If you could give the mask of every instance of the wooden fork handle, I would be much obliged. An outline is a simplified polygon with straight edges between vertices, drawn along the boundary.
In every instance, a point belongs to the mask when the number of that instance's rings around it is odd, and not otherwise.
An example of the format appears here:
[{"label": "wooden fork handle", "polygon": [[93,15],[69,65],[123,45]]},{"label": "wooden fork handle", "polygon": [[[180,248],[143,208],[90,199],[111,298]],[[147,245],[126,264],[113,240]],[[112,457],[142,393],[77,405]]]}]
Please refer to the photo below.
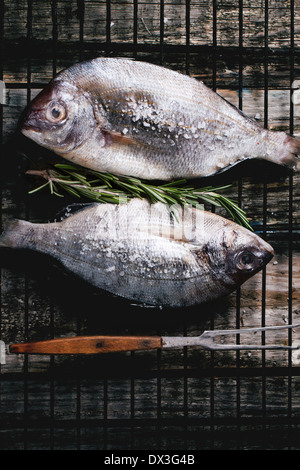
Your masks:
[{"label": "wooden fork handle", "polygon": [[79,336],[77,337],[68,337],[35,342],[21,343],[11,345],[9,349],[11,353],[47,354],[45,355],[54,354],[94,354],[127,351],[154,349],[161,348],[162,346],[162,338],[158,336],[142,337],[144,336]]}]

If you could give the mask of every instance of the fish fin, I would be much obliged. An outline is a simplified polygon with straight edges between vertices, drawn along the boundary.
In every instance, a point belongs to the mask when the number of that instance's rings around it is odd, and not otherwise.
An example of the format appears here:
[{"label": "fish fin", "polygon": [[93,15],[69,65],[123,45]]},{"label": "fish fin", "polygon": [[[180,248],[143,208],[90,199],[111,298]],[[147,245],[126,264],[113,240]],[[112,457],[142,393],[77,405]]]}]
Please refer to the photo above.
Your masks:
[{"label": "fish fin", "polygon": [[106,145],[118,144],[121,145],[140,145],[139,141],[135,139],[134,138],[123,134],[119,132],[113,131],[101,130],[104,136]]},{"label": "fish fin", "polygon": [[93,206],[98,204],[95,202],[91,202],[89,203],[74,203],[69,205],[65,207],[54,216],[53,222],[59,222],[75,214],[76,213],[86,209],[88,207],[89,207]]},{"label": "fish fin", "polygon": [[282,155],[281,160],[282,164],[289,167],[293,169],[294,168],[299,164],[300,146],[300,140],[295,137],[288,135],[287,136],[285,140],[286,150],[286,152]]},{"label": "fish fin", "polygon": [[[178,224],[177,220],[174,218],[169,224],[155,223],[149,223],[148,231],[151,235],[166,239],[175,241],[182,244],[187,243],[191,244],[195,242],[196,236],[197,219],[199,223],[203,223],[203,215],[201,215],[201,222],[200,218],[193,220],[187,217],[186,219],[183,217]],[[170,216],[173,217],[173,215]]]},{"label": "fish fin", "polygon": [[283,132],[269,131],[273,134],[270,140],[271,145],[269,154],[267,159],[273,162],[287,167],[291,169],[296,169],[298,163],[299,166],[300,146],[300,140],[297,138]]},{"label": "fish fin", "polygon": [[26,242],[25,244],[24,241],[32,224],[26,221],[15,219],[11,219],[7,224],[3,232],[0,237],[0,247],[19,248],[26,246]]},{"label": "fish fin", "polygon": [[130,61],[135,61],[137,60],[133,57],[125,57],[119,56],[121,57],[116,56],[115,58],[115,56],[112,58],[120,61],[125,61],[123,60]]}]

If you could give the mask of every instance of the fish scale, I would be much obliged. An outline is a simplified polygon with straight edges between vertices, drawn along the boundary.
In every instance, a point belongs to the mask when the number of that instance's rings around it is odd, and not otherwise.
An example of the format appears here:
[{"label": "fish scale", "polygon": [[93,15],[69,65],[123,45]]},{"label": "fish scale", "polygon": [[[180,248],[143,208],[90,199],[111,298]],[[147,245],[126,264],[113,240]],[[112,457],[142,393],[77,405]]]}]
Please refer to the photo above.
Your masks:
[{"label": "fish scale", "polygon": [[[134,176],[146,179],[171,180],[175,178],[192,178],[213,175],[247,159],[263,159],[292,168],[296,166],[300,148],[298,140],[286,133],[267,130],[196,79],[159,66],[134,60],[110,58],[100,58],[75,65],[63,71],[32,101],[25,115],[21,129],[26,136],[68,160],[94,170]],[[60,117],[51,116],[52,109],[60,111]]]}]

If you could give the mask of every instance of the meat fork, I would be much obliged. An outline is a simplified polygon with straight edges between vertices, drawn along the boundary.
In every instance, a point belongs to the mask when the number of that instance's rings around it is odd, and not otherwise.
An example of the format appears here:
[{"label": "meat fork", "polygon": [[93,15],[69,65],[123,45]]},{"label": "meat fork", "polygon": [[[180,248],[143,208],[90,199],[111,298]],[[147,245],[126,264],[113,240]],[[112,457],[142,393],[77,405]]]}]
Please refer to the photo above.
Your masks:
[{"label": "meat fork", "polygon": [[299,349],[300,346],[281,345],[273,344],[269,345],[243,344],[222,344],[215,342],[215,338],[219,336],[230,335],[240,335],[244,333],[253,333],[296,328],[300,326],[300,324],[292,325],[222,330],[211,330],[205,331],[199,336],[184,337],[182,336],[175,337],[171,336],[88,336],[66,337],[42,341],[14,344],[10,346],[9,351],[12,353],[49,354],[94,354],[127,351],[173,348],[188,346],[197,346],[209,350],[272,350],[276,349],[287,350]]}]

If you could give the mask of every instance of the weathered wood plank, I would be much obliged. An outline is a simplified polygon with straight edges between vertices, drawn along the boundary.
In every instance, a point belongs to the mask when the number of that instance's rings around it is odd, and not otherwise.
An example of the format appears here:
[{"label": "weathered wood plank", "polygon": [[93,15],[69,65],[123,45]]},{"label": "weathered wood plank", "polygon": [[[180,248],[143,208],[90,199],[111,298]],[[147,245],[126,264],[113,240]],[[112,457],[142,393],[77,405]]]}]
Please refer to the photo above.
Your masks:
[{"label": "weathered wood plank", "polygon": [[[58,294],[48,289],[46,299],[43,299],[45,284],[40,285],[37,279],[44,270],[43,261],[36,263],[37,273],[32,271],[25,274],[20,268],[19,259],[15,259],[16,271],[11,272],[9,264],[3,272],[2,277],[2,335],[8,342],[24,341],[25,310],[28,310],[31,339],[41,339],[42,330],[47,331],[53,300]],[[260,176],[260,180],[250,177],[243,179],[242,204],[252,223],[259,225],[263,223],[264,213],[264,186],[265,176],[271,179],[267,185],[267,225],[268,229],[281,225],[286,231],[289,220],[289,188],[287,176],[280,176],[279,181],[274,181],[266,173]],[[277,246],[277,252],[273,263],[267,267],[267,316],[270,320],[269,325],[287,321],[288,275],[288,244],[280,242]],[[46,220],[41,202],[47,204],[47,217],[53,218],[55,214],[54,209],[57,202],[62,208],[64,204],[44,192],[42,201],[39,194],[28,198],[26,194],[28,188],[25,184],[19,191],[16,200],[11,198],[9,186],[3,196],[3,225],[11,216],[26,218],[26,203],[30,206],[32,220]],[[245,326],[260,326],[261,287],[262,288],[260,273],[242,287],[242,306],[251,311],[256,308],[256,315],[249,324],[244,316],[240,317]],[[12,105],[5,109],[6,134],[8,139],[13,135],[17,119],[26,103],[26,90],[9,90],[9,101]],[[55,317],[56,335],[76,333],[76,314],[72,322],[63,318],[64,314],[59,307],[53,314]],[[216,315],[216,323],[222,328],[225,312],[227,312],[227,325],[235,326],[236,307],[234,302],[235,294],[233,294],[219,321]],[[299,224],[299,178],[296,174],[294,181],[294,222],[296,228]],[[295,287],[294,291],[296,306],[299,301],[296,289],[299,279],[298,246],[294,244],[294,255],[293,282]],[[255,107],[258,93],[248,93],[244,101],[250,116],[258,110],[263,112],[263,107]],[[3,367],[3,373],[22,370],[22,360],[9,356],[7,368]],[[30,362],[31,371],[46,370],[49,365],[49,360],[40,359]],[[163,353],[168,367],[172,367],[172,361],[181,355],[177,353]],[[233,92],[221,90],[222,95],[234,103],[238,97]],[[228,355],[221,354],[224,366],[235,360],[234,354]],[[233,188],[226,193],[234,199],[237,195],[237,186],[235,182]],[[200,352],[200,362],[209,364],[209,355]],[[255,353],[251,355],[251,364],[260,363],[260,355]],[[19,157],[15,156],[11,171],[19,165]],[[194,324],[188,334],[200,334]],[[286,102],[282,99],[282,116],[287,111]],[[276,359],[282,357],[285,364],[287,356],[275,353]],[[270,103],[277,107],[276,93]],[[141,315],[148,314],[147,310],[141,309]],[[214,306],[209,306],[207,312],[212,312]],[[70,306],[78,302],[70,299]],[[19,178],[25,178],[18,169]],[[226,211],[220,210],[221,215],[226,216]],[[16,320],[11,324],[11,314]],[[50,276],[50,284],[54,286],[53,281]],[[24,292],[29,288],[29,296]],[[39,91],[34,89],[32,96]],[[207,329],[207,323],[201,327]],[[274,359],[270,355],[270,364]],[[192,356],[199,354],[193,351]],[[10,178],[15,179],[13,173]],[[247,353],[242,356],[248,358]],[[280,116],[278,108],[276,113]],[[84,309],[82,302],[80,307]]]}]

